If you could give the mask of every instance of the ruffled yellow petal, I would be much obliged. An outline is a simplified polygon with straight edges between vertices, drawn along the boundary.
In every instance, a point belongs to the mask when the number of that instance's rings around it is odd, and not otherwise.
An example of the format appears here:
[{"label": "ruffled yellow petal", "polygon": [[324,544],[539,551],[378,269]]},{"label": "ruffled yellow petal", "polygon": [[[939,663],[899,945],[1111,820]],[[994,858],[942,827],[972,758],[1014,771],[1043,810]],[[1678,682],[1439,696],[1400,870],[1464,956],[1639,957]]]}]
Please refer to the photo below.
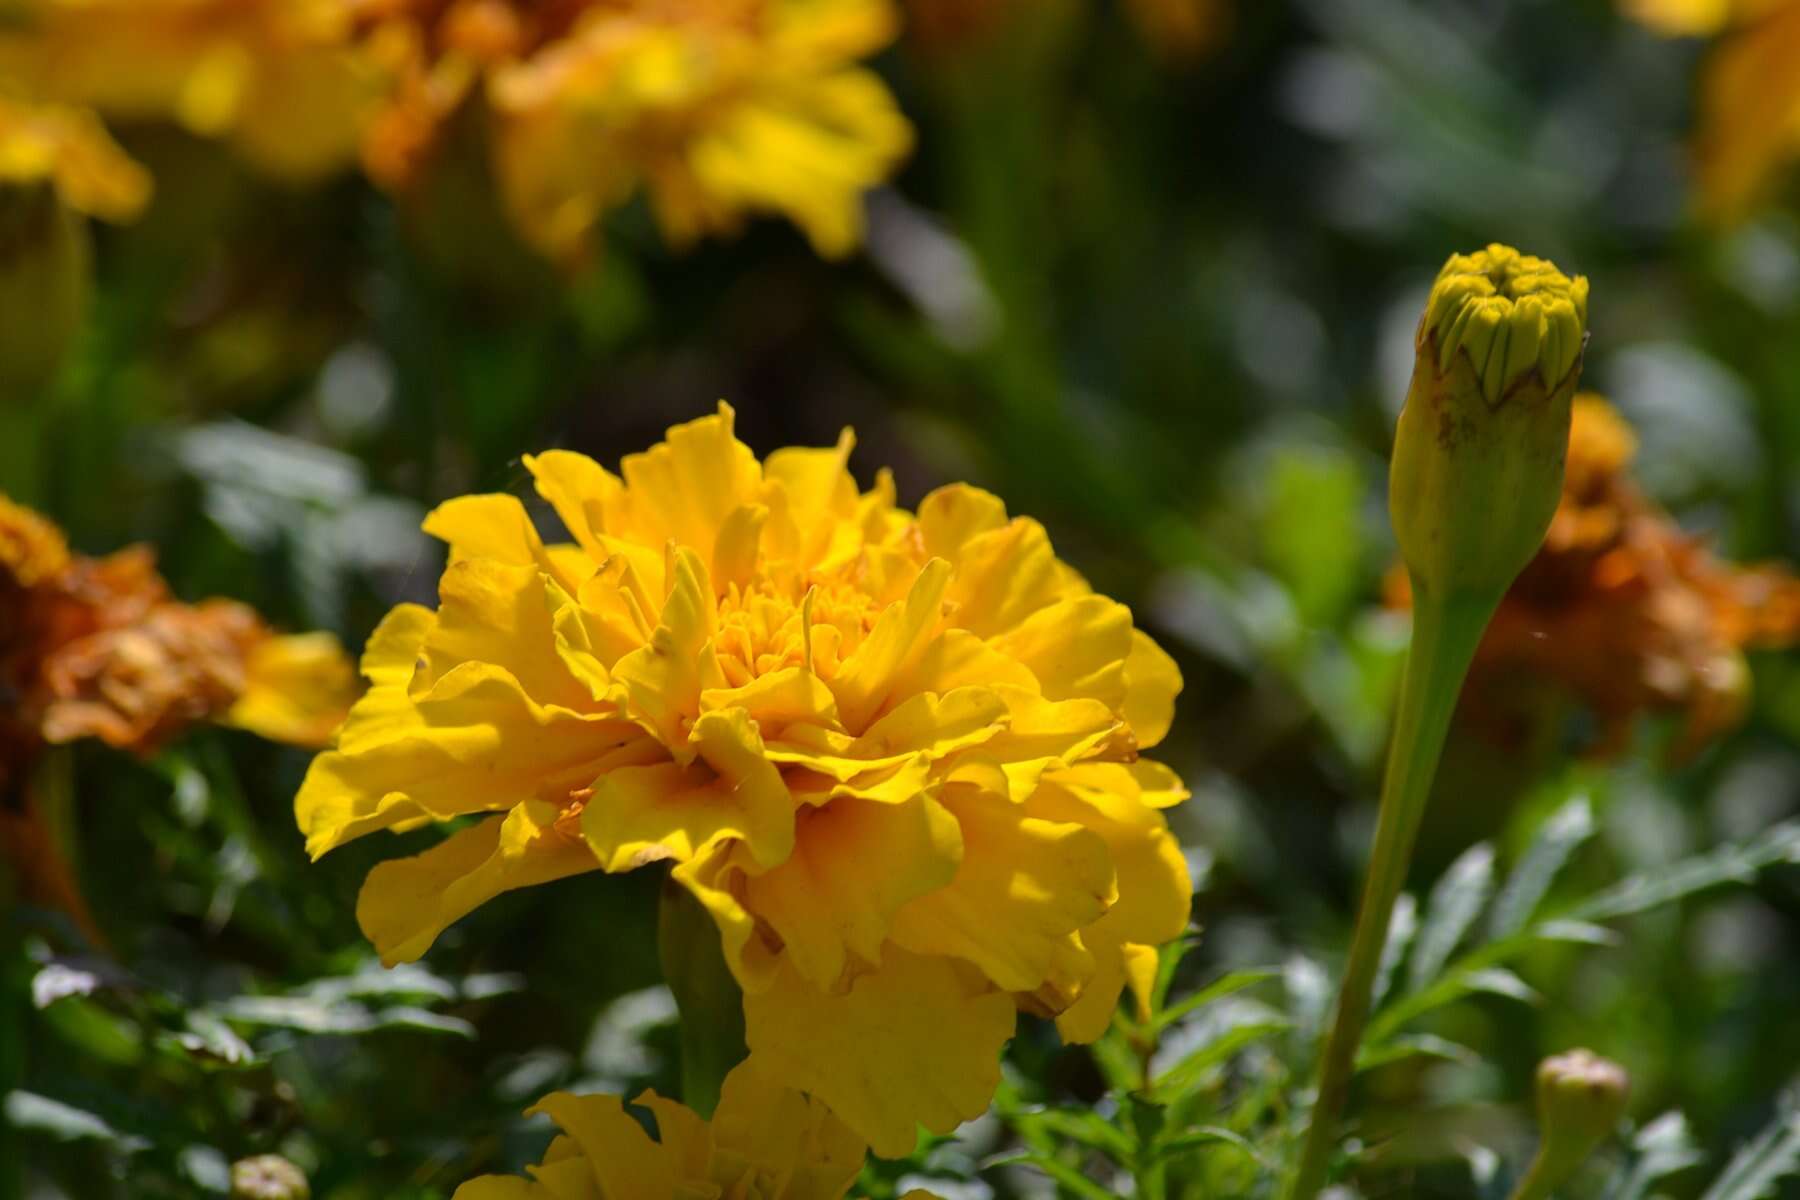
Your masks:
[{"label": "ruffled yellow petal", "polygon": [[985,638],[1013,629],[1032,614],[1062,598],[1070,590],[1043,526],[1027,518],[1015,518],[1003,527],[975,535],[963,544],[953,562],[956,578],[947,595],[955,625]]},{"label": "ruffled yellow petal", "polygon": [[860,1172],[867,1151],[864,1142],[823,1104],[786,1086],[779,1076],[753,1055],[726,1076],[711,1131],[715,1156],[711,1177],[721,1182],[746,1175],[781,1181],[771,1193],[780,1200],[840,1200]]},{"label": "ruffled yellow petal", "polygon": [[514,564],[491,558],[474,558],[452,562],[440,580],[437,622],[422,645],[422,676],[427,685],[467,663],[503,665],[535,703],[581,709],[593,700],[591,689],[574,675],[557,651],[549,594],[540,568],[534,564]]},{"label": "ruffled yellow petal", "polygon": [[902,803],[883,803],[844,797],[798,815],[794,855],[761,875],[751,875],[743,882],[745,903],[775,930],[794,969],[817,987],[834,988],[852,964],[878,964],[894,916],[907,902],[944,888],[957,876],[964,837],[951,813],[927,795],[916,793]]},{"label": "ruffled yellow petal", "polygon": [[1160,813],[1141,802],[1130,769],[1120,764],[1089,763],[1055,773],[1026,801],[1026,810],[1045,820],[1079,822],[1105,840],[1117,873],[1119,896],[1103,917],[1081,931],[1083,943],[1095,959],[1098,970],[1069,1008],[1058,1017],[1058,1028],[1067,1042],[1091,1042],[1105,1032],[1132,969],[1144,970],[1143,950],[1179,937],[1186,928],[1191,905],[1192,886],[1184,858]]},{"label": "ruffled yellow petal", "polygon": [[678,1178],[668,1150],[651,1139],[640,1124],[625,1111],[618,1097],[601,1095],[577,1095],[559,1091],[546,1097],[529,1112],[549,1115],[575,1143],[606,1200],[637,1198],[644,1200],[675,1200]]},{"label": "ruffled yellow petal", "polygon": [[822,991],[805,982],[791,966],[783,966],[767,990],[746,993],[745,1008],[748,1045],[781,1079],[817,1097],[884,1156],[901,1156],[913,1150],[919,1125],[941,1134],[984,1112],[999,1080],[999,1052],[1015,1026],[1013,1000],[969,979],[954,963],[889,948],[879,969],[859,977],[843,992]]},{"label": "ruffled yellow petal", "polygon": [[352,707],[338,735],[338,749],[350,754],[364,747],[386,741],[418,728],[420,724],[409,690],[425,640],[436,623],[436,613],[418,604],[399,604],[386,615],[366,642],[359,670],[371,686]]},{"label": "ruffled yellow petal", "polygon": [[561,574],[567,565],[553,560],[519,498],[506,494],[470,495],[447,501],[428,514],[422,526],[426,533],[449,544],[451,564],[471,559],[491,559],[504,564],[534,565],[557,580],[566,590],[575,591],[582,579]]},{"label": "ruffled yellow petal", "polygon": [[1139,748],[1146,749],[1157,745],[1166,737],[1173,720],[1176,698],[1183,686],[1181,674],[1173,659],[1143,631],[1133,630],[1131,651],[1124,664],[1125,693],[1122,712],[1135,737]]},{"label": "ruffled yellow petal", "polygon": [[921,501],[917,514],[918,528],[927,555],[953,562],[959,561],[962,549],[972,538],[1004,527],[1008,518],[1004,502],[991,493],[967,484],[952,484],[933,491]]},{"label": "ruffled yellow petal", "polygon": [[582,833],[609,871],[622,871],[663,859],[688,860],[714,841],[727,838],[741,841],[760,864],[771,865],[784,861],[794,848],[794,805],[784,781],[764,753],[759,733],[742,709],[703,714],[695,723],[692,742],[699,759],[686,766],[672,762],[614,769],[593,780],[594,796],[583,812]]},{"label": "ruffled yellow petal", "polygon": [[505,817],[491,817],[460,831],[421,855],[380,863],[368,874],[356,908],[359,924],[387,965],[418,959],[445,928],[499,893],[596,869],[601,865],[585,845],[555,830],[556,807],[530,800],[513,808]]},{"label": "ruffled yellow petal", "polygon": [[586,785],[606,761],[643,761],[640,745],[651,741],[631,722],[536,704],[503,668],[471,662],[456,668],[412,702],[416,725],[384,740],[372,743],[361,733],[354,745],[316,757],[296,799],[296,817],[314,858],[351,839],[427,813],[441,819],[476,812],[498,810],[535,796],[564,796]]},{"label": "ruffled yellow petal", "polygon": [[682,749],[687,739],[686,722],[698,711],[701,692],[725,682],[711,651],[711,640],[717,629],[717,603],[706,564],[693,551],[681,546],[672,555],[671,590],[663,606],[659,623],[649,643],[616,662],[611,676],[626,687],[632,711],[681,759],[692,757]]},{"label": "ruffled yellow petal", "polygon": [[1131,614],[1123,605],[1094,594],[1057,601],[1027,616],[1022,622],[992,638],[991,647],[1030,668],[1043,695],[1050,700],[1085,698],[1099,700],[1116,710],[1125,700],[1127,658],[1134,648]]},{"label": "ruffled yellow petal", "polygon": [[718,414],[669,429],[666,441],[647,452],[626,457],[620,465],[631,497],[631,536],[643,545],[660,546],[668,540],[699,553],[704,561],[710,562],[722,527],[733,510],[758,502],[761,494],[762,470],[749,448],[737,440],[734,433],[735,413],[728,404],[720,403]]},{"label": "ruffled yellow petal", "polygon": [[603,561],[611,554],[604,540],[606,534],[624,526],[627,502],[623,482],[587,455],[553,449],[538,455],[524,455],[523,464],[533,476],[537,491],[554,509],[577,543],[597,562]]},{"label": "ruffled yellow petal", "polygon": [[903,603],[886,609],[860,647],[843,662],[830,684],[847,730],[863,731],[892,695],[892,677],[924,648],[941,621],[944,596],[953,576],[949,563],[934,559],[925,565]]},{"label": "ruffled yellow petal", "polygon": [[894,942],[919,955],[952,955],[970,961],[999,986],[1010,991],[1031,992],[1044,983],[1064,938],[1098,920],[1118,895],[1107,842],[1080,824],[1048,821],[1031,816],[1005,796],[954,784],[943,791],[943,804],[961,829],[962,861],[950,884],[912,901],[893,920]]}]

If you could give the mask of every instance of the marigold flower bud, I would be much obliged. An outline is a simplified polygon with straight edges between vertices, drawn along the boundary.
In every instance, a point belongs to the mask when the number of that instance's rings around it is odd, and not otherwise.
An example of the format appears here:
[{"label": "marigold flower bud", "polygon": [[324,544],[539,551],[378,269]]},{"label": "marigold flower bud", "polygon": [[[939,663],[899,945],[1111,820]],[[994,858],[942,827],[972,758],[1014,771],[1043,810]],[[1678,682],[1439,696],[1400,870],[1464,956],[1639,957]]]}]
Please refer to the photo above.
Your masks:
[{"label": "marigold flower bud", "polygon": [[1583,1048],[1544,1059],[1536,1072],[1541,1144],[1530,1169],[1514,1194],[1514,1200],[1540,1200],[1547,1197],[1573,1174],[1617,1124],[1624,1112],[1630,1080],[1622,1067]]},{"label": "marigold flower bud", "polygon": [[1554,1143],[1579,1144],[1582,1158],[1613,1129],[1624,1112],[1629,1088],[1629,1079],[1623,1067],[1582,1048],[1544,1059],[1536,1072],[1540,1122],[1547,1145]]},{"label": "marigold flower bud", "polygon": [[310,1187],[304,1175],[292,1162],[278,1155],[262,1155],[237,1161],[231,1168],[231,1200],[310,1200]]},{"label": "marigold flower bud", "polygon": [[1390,480],[1390,510],[1402,552],[1417,587],[1442,594],[1499,595],[1535,553],[1558,505],[1570,427],[1570,411],[1585,343],[1588,287],[1585,277],[1566,277],[1551,263],[1498,244],[1480,252],[1450,257],[1433,287],[1416,339],[1417,362],[1399,425]]}]

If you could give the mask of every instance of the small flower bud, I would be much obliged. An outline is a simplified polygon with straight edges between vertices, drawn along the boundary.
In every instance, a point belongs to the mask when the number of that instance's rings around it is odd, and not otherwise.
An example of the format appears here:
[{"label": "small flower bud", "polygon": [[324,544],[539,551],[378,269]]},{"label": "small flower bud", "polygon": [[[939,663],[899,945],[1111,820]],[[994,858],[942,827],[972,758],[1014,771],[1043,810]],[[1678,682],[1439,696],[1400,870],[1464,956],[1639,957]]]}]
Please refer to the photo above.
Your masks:
[{"label": "small flower bud", "polygon": [[1583,1048],[1545,1059],[1536,1071],[1541,1145],[1528,1173],[1514,1194],[1514,1200],[1541,1200],[1563,1184],[1614,1129],[1624,1112],[1629,1088],[1628,1076],[1622,1067]]},{"label": "small flower bud", "polygon": [[1582,1142],[1582,1157],[1614,1129],[1623,1114],[1629,1090],[1629,1078],[1622,1067],[1583,1048],[1544,1059],[1536,1073],[1540,1123],[1546,1141]]},{"label": "small flower bud", "polygon": [[1538,549],[1559,501],[1570,428],[1570,413],[1586,336],[1588,286],[1585,277],[1565,277],[1553,264],[1496,244],[1474,254],[1451,256],[1437,278],[1417,332],[1415,369],[1398,426],[1390,483],[1390,510],[1403,555],[1419,591],[1498,597]]},{"label": "small flower bud", "polygon": [[262,1155],[237,1161],[231,1168],[231,1200],[310,1200],[310,1188],[305,1177],[293,1163],[278,1155]]}]

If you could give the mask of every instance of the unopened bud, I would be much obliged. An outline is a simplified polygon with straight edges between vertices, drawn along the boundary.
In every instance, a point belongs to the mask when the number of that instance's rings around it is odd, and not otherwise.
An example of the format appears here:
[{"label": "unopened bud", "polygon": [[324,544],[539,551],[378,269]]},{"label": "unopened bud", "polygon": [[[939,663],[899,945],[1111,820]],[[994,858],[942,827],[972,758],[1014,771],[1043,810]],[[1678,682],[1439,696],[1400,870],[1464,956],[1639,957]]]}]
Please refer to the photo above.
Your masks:
[{"label": "unopened bud", "polygon": [[1614,1129],[1623,1114],[1629,1091],[1629,1078],[1621,1066],[1582,1048],[1542,1060],[1536,1075],[1540,1124],[1547,1140],[1584,1142],[1583,1155]]},{"label": "unopened bud", "polygon": [[1515,1200],[1538,1200],[1549,1195],[1566,1181],[1616,1127],[1624,1112],[1630,1085],[1623,1067],[1581,1048],[1543,1060],[1536,1073],[1541,1145],[1529,1172],[1514,1195]]},{"label": "unopened bud", "polygon": [[1588,285],[1585,277],[1566,277],[1551,263],[1498,244],[1474,254],[1452,256],[1437,277],[1416,336],[1416,365],[1399,423],[1390,481],[1390,510],[1403,555],[1419,591],[1499,596],[1536,552],[1559,502],[1570,427],[1570,412],[1586,338]]},{"label": "unopened bud", "polygon": [[305,1177],[293,1163],[278,1155],[262,1155],[237,1161],[231,1168],[231,1200],[310,1200],[310,1187]]}]

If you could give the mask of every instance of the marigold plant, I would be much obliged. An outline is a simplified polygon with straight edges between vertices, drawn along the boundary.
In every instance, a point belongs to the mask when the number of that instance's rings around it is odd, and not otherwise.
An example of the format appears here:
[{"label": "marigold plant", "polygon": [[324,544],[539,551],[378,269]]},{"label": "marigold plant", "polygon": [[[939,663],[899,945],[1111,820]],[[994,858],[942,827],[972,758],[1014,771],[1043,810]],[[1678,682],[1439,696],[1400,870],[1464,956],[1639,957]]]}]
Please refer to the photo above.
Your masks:
[{"label": "marigold plant", "polygon": [[497,893],[589,870],[625,871],[663,860],[713,915],[744,1000],[749,1047],[782,1082],[818,1096],[884,1155],[910,1150],[918,1122],[939,1132],[983,1111],[998,1081],[998,1055],[1021,1007],[1056,1018],[1065,1038],[1088,1042],[1105,1030],[1123,986],[1154,971],[1155,947],[1184,929],[1191,892],[1183,859],[1159,811],[1187,795],[1172,771],[1138,755],[1166,734],[1180,675],[1122,605],[1096,594],[1054,554],[1044,528],[974,487],[952,486],[927,495],[916,515],[897,508],[889,475],[861,494],[847,471],[849,433],[833,449],[782,449],[761,464],[733,435],[733,411],[726,406],[624,461],[621,479],[581,455],[551,451],[525,463],[575,540],[546,546],[514,496],[466,496],[437,508],[425,527],[451,545],[437,610],[401,605],[372,636],[363,664],[372,689],[307,775],[296,815],[315,857],[365,833],[491,813],[422,855],[377,866],[363,888],[358,918],[388,963],[417,958],[447,925]]}]

